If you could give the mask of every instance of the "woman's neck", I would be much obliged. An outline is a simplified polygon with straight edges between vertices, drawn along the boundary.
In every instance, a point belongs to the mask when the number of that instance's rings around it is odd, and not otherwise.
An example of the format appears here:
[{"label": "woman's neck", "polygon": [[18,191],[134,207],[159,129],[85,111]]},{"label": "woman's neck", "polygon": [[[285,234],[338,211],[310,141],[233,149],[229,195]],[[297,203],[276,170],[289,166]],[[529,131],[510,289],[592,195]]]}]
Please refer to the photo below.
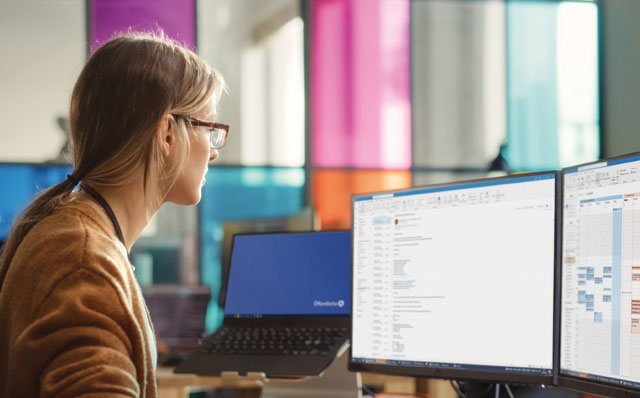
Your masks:
[{"label": "woman's neck", "polygon": [[140,235],[142,231],[148,223],[149,219],[158,209],[147,209],[148,204],[145,198],[142,178],[135,180],[124,186],[120,186],[116,188],[105,188],[95,189],[106,201],[114,213],[123,235],[127,251],[129,251]]}]

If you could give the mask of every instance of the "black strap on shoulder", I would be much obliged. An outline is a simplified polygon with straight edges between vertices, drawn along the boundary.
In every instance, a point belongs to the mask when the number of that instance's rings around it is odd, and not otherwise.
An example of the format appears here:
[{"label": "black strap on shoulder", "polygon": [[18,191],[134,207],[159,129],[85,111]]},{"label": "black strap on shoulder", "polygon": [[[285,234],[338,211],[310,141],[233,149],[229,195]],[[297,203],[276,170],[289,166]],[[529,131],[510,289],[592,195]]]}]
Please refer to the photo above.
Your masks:
[{"label": "black strap on shoulder", "polygon": [[93,188],[83,183],[79,186],[82,189],[94,198],[101,206],[105,211],[112,222],[115,229],[117,235],[119,239],[125,247],[127,247],[124,238],[121,228],[115,215],[112,209],[105,199],[96,191]]}]

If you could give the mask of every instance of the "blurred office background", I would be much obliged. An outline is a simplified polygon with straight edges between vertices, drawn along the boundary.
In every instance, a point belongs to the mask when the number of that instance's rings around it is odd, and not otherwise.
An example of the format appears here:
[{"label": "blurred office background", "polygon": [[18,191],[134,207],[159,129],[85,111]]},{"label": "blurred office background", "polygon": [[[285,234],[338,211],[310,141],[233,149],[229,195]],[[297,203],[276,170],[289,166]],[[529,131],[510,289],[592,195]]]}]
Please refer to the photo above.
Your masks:
[{"label": "blurred office background", "polygon": [[[0,162],[63,164],[68,104],[73,85],[88,55],[115,31],[163,29],[168,35],[194,49],[225,76],[230,90],[219,106],[219,121],[231,124],[230,140],[209,172],[200,205],[189,208],[165,205],[133,248],[132,255],[141,285],[162,284],[206,285],[212,290],[205,328],[212,331],[223,321],[219,298],[231,234],[239,231],[281,229],[350,229],[351,194],[484,177],[512,171],[548,170],[640,150],[638,123],[640,96],[640,0],[571,1],[449,0],[0,0]],[[3,180],[2,196],[11,196],[11,185]],[[13,214],[0,214],[6,222]]]}]

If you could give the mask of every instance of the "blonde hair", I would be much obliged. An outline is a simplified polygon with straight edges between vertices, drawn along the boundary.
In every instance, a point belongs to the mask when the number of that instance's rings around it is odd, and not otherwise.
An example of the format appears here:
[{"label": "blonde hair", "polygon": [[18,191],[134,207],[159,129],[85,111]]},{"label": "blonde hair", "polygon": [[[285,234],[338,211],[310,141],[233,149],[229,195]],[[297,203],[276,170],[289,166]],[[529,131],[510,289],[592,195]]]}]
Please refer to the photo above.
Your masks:
[{"label": "blonde hair", "polygon": [[19,244],[34,225],[53,211],[58,204],[67,200],[78,180],[94,188],[123,186],[136,178],[135,171],[144,168],[144,194],[149,208],[157,208],[176,179],[189,153],[188,131],[185,118],[176,118],[176,140],[181,156],[171,169],[165,164],[155,132],[165,113],[186,116],[195,115],[212,100],[218,101],[224,89],[223,78],[196,54],[172,41],[160,33],[132,33],[120,34],[102,45],[88,60],[75,84],[70,105],[70,136],[74,169],[71,178],[46,190],[30,204],[16,221],[0,255],[0,284]]}]

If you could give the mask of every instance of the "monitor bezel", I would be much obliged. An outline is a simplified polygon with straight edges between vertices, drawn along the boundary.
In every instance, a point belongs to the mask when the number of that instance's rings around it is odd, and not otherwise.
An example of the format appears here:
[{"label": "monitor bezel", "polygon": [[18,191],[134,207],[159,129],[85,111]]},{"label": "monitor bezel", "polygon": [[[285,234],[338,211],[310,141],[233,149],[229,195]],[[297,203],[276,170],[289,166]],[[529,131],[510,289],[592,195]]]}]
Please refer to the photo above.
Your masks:
[{"label": "monitor bezel", "polygon": [[564,238],[563,234],[565,197],[564,194],[564,182],[567,171],[573,171],[580,168],[592,166],[603,163],[608,163],[602,167],[607,167],[609,162],[614,161],[635,158],[640,162],[640,151],[628,154],[601,159],[594,161],[570,166],[562,169],[560,178],[561,182],[561,201],[559,206],[561,213],[560,234],[557,240],[559,245],[559,259],[557,267],[559,271],[559,304],[557,309],[559,314],[558,324],[559,338],[558,348],[559,348],[558,362],[556,364],[558,379],[557,385],[561,387],[587,393],[617,398],[628,397],[637,397],[640,393],[640,389],[636,389],[631,387],[626,388],[617,384],[602,381],[594,380],[582,377],[563,374],[560,361],[561,353],[562,355],[560,341],[562,336],[561,331],[561,321],[562,307],[561,303],[562,287],[562,277],[563,263],[562,259]]},{"label": "monitor bezel", "polygon": [[[557,377],[557,362],[559,338],[557,325],[559,317],[557,300],[559,282],[557,269],[558,253],[558,223],[556,222],[554,233],[554,275],[553,286],[554,298],[553,302],[552,353],[552,366],[550,375],[531,374],[520,372],[492,371],[444,368],[438,367],[422,367],[398,365],[373,364],[353,362],[353,356],[352,349],[349,350],[348,370],[352,371],[369,372],[403,376],[486,382],[509,382],[536,385],[552,385],[556,383]],[[351,202],[352,231],[354,216],[354,204],[356,199],[373,195],[380,195],[413,191],[427,189],[436,189],[478,183],[525,178],[544,175],[553,175],[555,184],[555,207],[554,216],[557,221],[559,214],[558,207],[560,190],[559,175],[558,170],[515,174],[503,176],[460,181],[400,189],[352,195]],[[354,237],[352,232],[352,282],[351,297],[352,313],[354,308],[354,289],[353,285],[354,277],[353,257]],[[350,319],[350,341],[353,341],[353,317]]]}]

